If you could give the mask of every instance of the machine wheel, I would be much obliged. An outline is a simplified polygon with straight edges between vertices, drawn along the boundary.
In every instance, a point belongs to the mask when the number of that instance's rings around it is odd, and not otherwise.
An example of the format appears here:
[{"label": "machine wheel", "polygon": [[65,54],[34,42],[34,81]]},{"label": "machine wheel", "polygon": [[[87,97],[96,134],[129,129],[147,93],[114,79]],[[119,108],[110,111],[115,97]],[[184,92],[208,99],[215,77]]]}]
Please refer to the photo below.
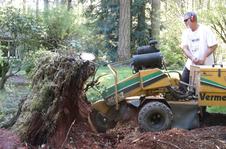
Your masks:
[{"label": "machine wheel", "polygon": [[141,129],[145,131],[159,131],[168,129],[171,127],[171,123],[173,119],[173,114],[170,108],[164,104],[160,102],[149,102],[140,109],[138,116],[138,122]]},{"label": "machine wheel", "polygon": [[104,133],[109,129],[115,127],[116,123],[117,122],[111,121],[106,117],[104,116],[99,112],[95,110],[93,110],[90,115],[90,119],[92,124],[95,128],[97,132],[101,132]]}]

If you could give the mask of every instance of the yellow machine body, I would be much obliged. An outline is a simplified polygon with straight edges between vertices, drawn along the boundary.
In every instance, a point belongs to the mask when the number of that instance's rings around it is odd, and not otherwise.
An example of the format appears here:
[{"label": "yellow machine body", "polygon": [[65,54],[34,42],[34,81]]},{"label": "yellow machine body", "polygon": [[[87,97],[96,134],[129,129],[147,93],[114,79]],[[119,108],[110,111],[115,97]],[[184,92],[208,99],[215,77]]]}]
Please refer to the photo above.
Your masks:
[{"label": "yellow machine body", "polygon": [[[94,108],[102,113],[106,113],[108,110],[108,106],[112,106],[124,100],[125,100],[129,102],[135,100],[133,99],[138,99],[142,96],[146,96],[145,97],[158,95],[161,93],[167,92],[166,86],[178,86],[179,82],[179,75],[175,73],[166,73],[161,70],[157,68],[154,69],[140,70],[140,71],[133,75],[123,80],[116,83],[108,88],[102,93],[103,99],[103,100],[98,101],[92,105]],[[119,97],[114,97],[117,95]]]},{"label": "yellow machine body", "polygon": [[[190,129],[200,127],[198,113],[202,113],[202,106],[226,106],[226,69],[222,66],[195,66],[191,66],[190,73],[190,81],[187,85],[189,90],[185,93],[180,93],[179,88],[180,80],[179,73],[171,73],[167,71],[163,71],[157,68],[142,70],[122,81],[117,81],[117,72],[110,66],[115,78],[115,83],[104,91],[102,94],[103,99],[92,104],[93,108],[97,111],[96,115],[91,117],[96,127],[100,128],[103,125],[98,125],[100,116],[102,118],[102,122],[105,123],[106,119],[111,122],[118,121],[118,117],[123,117],[127,115],[124,113],[131,113],[127,105],[132,105],[132,107],[143,110],[148,114],[150,113],[145,109],[152,110],[151,106],[157,106],[157,113],[164,106],[169,107],[168,111],[172,111],[173,118],[170,116],[163,117],[163,119],[167,117],[171,120],[170,124],[165,127],[160,124],[163,129],[171,127]],[[140,119],[140,123],[141,127],[145,127],[149,120],[145,121],[145,125],[143,125],[143,119]],[[106,128],[111,128],[110,126],[106,126]],[[142,116],[142,112],[138,113]]]},{"label": "yellow machine body", "polygon": [[[167,73],[157,68],[153,69],[141,70],[135,74],[113,85],[105,90],[102,95],[104,100],[101,100],[93,104],[94,108],[103,113],[106,113],[108,110],[108,106],[112,106],[124,100],[128,101],[138,99],[142,96],[146,97],[150,96],[154,96],[168,92],[167,87],[170,86],[178,86],[180,81],[178,76],[175,77],[175,74],[171,73]],[[219,66],[201,66],[203,65],[197,66],[191,66],[190,73],[190,80],[189,84],[195,89],[195,96],[198,98],[197,103],[200,106],[226,106],[226,68]],[[115,98],[116,92],[118,97]]]},{"label": "yellow machine body", "polygon": [[225,69],[222,65],[212,66],[203,66],[199,65],[201,66],[191,66],[190,80],[190,84],[194,86],[196,91],[196,95],[198,96],[198,104],[201,106],[226,106],[226,67]]}]

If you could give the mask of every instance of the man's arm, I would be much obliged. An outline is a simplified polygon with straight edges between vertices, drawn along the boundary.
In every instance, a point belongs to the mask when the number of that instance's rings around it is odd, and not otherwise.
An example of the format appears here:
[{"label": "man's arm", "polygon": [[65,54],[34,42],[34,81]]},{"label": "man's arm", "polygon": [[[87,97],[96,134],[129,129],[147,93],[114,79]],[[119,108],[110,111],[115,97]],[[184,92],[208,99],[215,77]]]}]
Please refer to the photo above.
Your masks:
[{"label": "man's arm", "polygon": [[198,61],[198,59],[192,55],[192,54],[189,49],[187,45],[184,45],[182,48],[184,53],[186,56],[188,58],[194,63],[196,64]]},{"label": "man's arm", "polygon": [[218,44],[214,45],[210,47],[208,47],[208,49],[206,53],[205,52],[205,57],[207,57],[215,51],[218,45],[216,45]]},{"label": "man's arm", "polygon": [[206,52],[205,52],[202,59],[199,59],[197,64],[202,65],[204,64],[207,57],[215,51],[218,45],[216,45],[218,44],[214,45],[210,47],[209,46]]}]

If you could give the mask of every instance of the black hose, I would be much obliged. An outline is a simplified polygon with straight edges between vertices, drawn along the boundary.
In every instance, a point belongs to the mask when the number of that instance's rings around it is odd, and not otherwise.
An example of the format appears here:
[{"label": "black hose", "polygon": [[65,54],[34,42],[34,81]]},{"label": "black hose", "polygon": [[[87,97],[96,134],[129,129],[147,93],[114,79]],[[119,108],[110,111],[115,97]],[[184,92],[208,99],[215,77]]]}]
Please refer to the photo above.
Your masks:
[{"label": "black hose", "polygon": [[173,95],[173,97],[175,97],[177,99],[188,99],[192,94],[193,96],[193,92],[189,91],[188,91],[185,93],[183,93],[175,89],[170,86],[166,88],[170,91],[171,95]]}]

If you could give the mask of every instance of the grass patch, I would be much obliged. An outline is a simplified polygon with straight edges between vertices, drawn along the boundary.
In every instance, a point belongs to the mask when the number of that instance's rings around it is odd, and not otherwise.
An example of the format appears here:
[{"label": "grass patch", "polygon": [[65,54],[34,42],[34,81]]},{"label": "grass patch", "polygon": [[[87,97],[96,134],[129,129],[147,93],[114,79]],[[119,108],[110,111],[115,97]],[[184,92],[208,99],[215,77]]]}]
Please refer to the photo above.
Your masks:
[{"label": "grass patch", "polygon": [[25,98],[29,92],[29,84],[17,84],[14,82],[7,81],[6,86],[5,84],[5,89],[1,90],[0,93],[0,126],[5,122],[9,120],[14,116],[18,109],[18,104],[19,104],[21,100]]},{"label": "grass patch", "polygon": [[[97,72],[96,77],[97,78],[98,76],[102,76],[99,80],[100,83],[98,88],[93,88],[89,89],[87,93],[86,94],[89,101],[94,102],[98,100],[102,99],[101,94],[102,91],[111,86],[114,85],[114,77],[112,73],[108,67],[100,67]],[[132,71],[131,67],[127,66],[120,66],[118,67],[114,67],[116,70],[118,74],[118,80],[120,81],[129,77],[132,75]],[[98,90],[100,91],[97,91]]]},{"label": "grass patch", "polygon": [[7,93],[5,89],[4,89],[0,91],[0,102],[4,100],[7,96]]},{"label": "grass patch", "polygon": [[[100,67],[98,70],[96,75],[99,76],[105,75],[102,77],[101,77],[99,81],[101,82],[99,83],[101,83],[109,87],[109,86],[113,85],[115,80],[114,81],[114,77],[112,73],[108,67]],[[132,75],[132,69],[128,66],[123,66],[119,67],[115,67],[116,70],[118,74],[118,77],[119,81],[120,81]]]},{"label": "grass patch", "polygon": [[207,112],[212,113],[221,113],[226,114],[226,107],[222,106],[212,106],[214,107],[209,107],[207,108]]}]

